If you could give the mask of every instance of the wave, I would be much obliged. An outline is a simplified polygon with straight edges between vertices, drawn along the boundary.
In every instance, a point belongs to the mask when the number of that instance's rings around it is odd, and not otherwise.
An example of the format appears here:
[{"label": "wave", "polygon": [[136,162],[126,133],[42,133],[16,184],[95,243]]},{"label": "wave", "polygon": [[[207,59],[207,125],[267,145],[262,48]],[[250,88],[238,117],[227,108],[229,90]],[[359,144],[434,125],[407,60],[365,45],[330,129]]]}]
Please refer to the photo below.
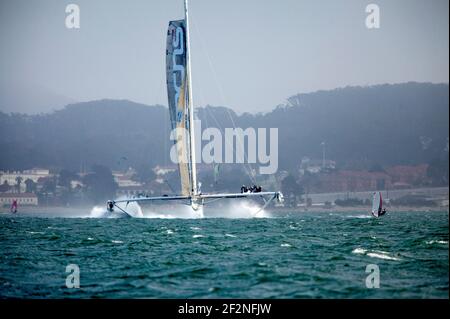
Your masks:
[{"label": "wave", "polygon": [[402,259],[396,257],[390,256],[386,254],[373,252],[369,252],[371,253],[367,253],[367,256],[371,257],[376,258],[387,260],[391,260],[398,261]]},{"label": "wave", "polygon": [[369,257],[381,259],[388,260],[398,261],[402,259],[393,256],[387,252],[383,251],[376,251],[378,250],[369,251],[366,249],[360,247],[353,249],[352,253],[357,254],[365,255]]},{"label": "wave", "polygon": [[347,218],[351,218],[366,219],[372,218],[372,216],[363,214],[359,215],[348,215],[344,217]]},{"label": "wave", "polygon": [[365,249],[361,248],[357,248],[353,250],[352,253],[357,254],[364,254],[368,251]]},{"label": "wave", "polygon": [[433,240],[429,241],[426,241],[426,244],[430,245],[435,244],[442,244],[444,245],[449,243],[448,241],[440,240]]},{"label": "wave", "polygon": [[194,219],[203,218],[204,216],[203,208],[201,207],[197,210],[192,209],[192,207],[187,205],[181,205],[161,206],[155,206],[148,208],[144,208],[143,213],[143,218],[173,219],[177,218],[184,219]]}]

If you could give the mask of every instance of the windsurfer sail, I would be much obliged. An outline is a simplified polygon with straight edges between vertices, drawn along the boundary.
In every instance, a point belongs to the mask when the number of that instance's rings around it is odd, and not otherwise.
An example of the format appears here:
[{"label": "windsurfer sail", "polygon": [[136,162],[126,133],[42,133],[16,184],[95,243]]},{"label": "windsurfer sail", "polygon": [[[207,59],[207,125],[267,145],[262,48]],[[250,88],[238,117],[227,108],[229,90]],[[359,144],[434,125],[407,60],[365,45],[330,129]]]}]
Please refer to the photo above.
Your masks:
[{"label": "windsurfer sail", "polygon": [[18,204],[16,199],[14,199],[11,206],[10,211],[13,213],[17,213],[18,208]]},{"label": "windsurfer sail", "polygon": [[383,210],[383,202],[381,192],[374,192],[373,195],[372,212],[371,212],[374,217],[379,217],[385,214],[386,213],[386,209],[384,208]]},{"label": "windsurfer sail", "polygon": [[282,201],[283,197],[282,192],[250,192],[242,193],[202,194],[197,180],[194,121],[194,108],[192,90],[189,27],[188,1],[184,0],[185,18],[181,20],[170,21],[167,34],[166,51],[166,74],[169,110],[173,136],[176,146],[176,155],[178,163],[181,185],[181,194],[176,196],[144,197],[136,197],[128,199],[107,201],[107,210],[112,211],[116,208],[125,213],[127,212],[115,204],[119,203],[154,201],[184,201],[195,210],[210,201],[225,198],[235,198],[262,197],[265,202],[264,208],[274,199]]}]

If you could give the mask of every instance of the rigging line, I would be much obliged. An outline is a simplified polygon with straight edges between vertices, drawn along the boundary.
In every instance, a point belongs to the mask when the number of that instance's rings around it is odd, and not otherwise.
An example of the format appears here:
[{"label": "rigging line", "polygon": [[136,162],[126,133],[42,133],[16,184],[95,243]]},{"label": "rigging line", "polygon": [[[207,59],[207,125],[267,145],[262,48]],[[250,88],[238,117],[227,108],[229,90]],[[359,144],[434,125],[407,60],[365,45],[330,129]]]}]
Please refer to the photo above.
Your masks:
[{"label": "rigging line", "polygon": [[[174,142],[170,140],[170,136],[172,128],[170,113],[170,108],[168,104],[167,98],[167,90],[166,86],[167,82],[166,73],[166,60],[167,58],[164,54],[163,66],[160,74],[165,75],[160,77],[159,86],[160,84],[159,96],[161,103],[164,107],[163,116],[163,130],[164,128],[163,137],[163,150],[164,148],[162,163],[166,168],[171,164],[170,157],[170,150],[172,145],[173,147]],[[169,11],[165,5],[159,7],[162,11],[162,15],[169,18]],[[166,49],[167,31],[163,38],[164,49]],[[160,187],[160,192],[161,194],[165,193],[164,186],[163,182]],[[175,194],[177,193],[169,185],[170,190]],[[162,178],[167,181],[167,177],[163,174]],[[166,104],[162,101],[167,101]]]},{"label": "rigging line", "polygon": [[[194,29],[200,41],[202,49],[206,56],[208,61],[209,66],[213,74],[214,80],[218,88],[221,99],[226,106],[226,101],[227,102],[224,95],[223,90],[212,62],[212,60],[208,52],[204,43],[205,42],[202,37],[195,23],[192,23],[191,19],[191,23],[194,27]],[[252,182],[252,183],[256,184],[256,178],[251,165],[248,161],[247,155],[245,151],[244,145],[240,138],[237,135],[237,140],[240,145],[238,145],[242,148],[244,155],[244,162],[246,162],[248,166],[247,168],[243,162],[243,165],[247,174]],[[230,112],[227,107],[224,107],[231,121],[234,128],[236,128],[236,125]],[[214,115],[211,116],[215,119]]]},{"label": "rigging line", "polygon": [[[208,110],[208,112],[211,116],[214,121],[220,130],[223,132],[224,130],[219,123],[217,119],[214,115],[213,112]],[[247,168],[244,163],[243,166],[246,172],[246,174],[250,179],[251,182],[255,184],[256,184],[256,179],[252,179],[252,176]],[[232,146],[234,145],[230,144],[230,141],[227,141],[227,139],[225,139],[225,143],[233,150],[234,155],[236,155],[236,152]]]},{"label": "rigging line", "polygon": [[[202,110],[203,115],[203,119],[205,123],[205,127],[207,128],[211,127],[209,125],[208,115],[207,117],[207,112],[205,109],[205,107],[203,107]],[[201,89],[199,90],[200,94],[201,98],[200,98],[202,102],[202,105],[205,105],[205,100],[203,95],[203,91]],[[214,161],[211,163],[212,167],[214,173],[214,167],[215,163]],[[197,114],[200,114],[200,110],[201,109],[197,108]],[[200,119],[199,117],[198,115],[198,119]]]},{"label": "rigging line", "polygon": [[[163,164],[164,166],[168,166],[168,164],[170,156],[169,157],[167,156],[168,152],[168,147],[170,144],[171,123],[170,114],[170,109],[164,105],[162,105],[163,107],[163,140]],[[163,101],[163,93],[164,83],[166,82],[161,76],[160,81],[159,98]]]},{"label": "rigging line", "polygon": [[[246,173],[250,180],[253,184],[256,184],[256,180],[251,172],[252,167],[247,167],[244,162],[242,165]],[[208,110],[209,113],[216,124],[223,133],[225,130],[220,124],[217,119],[213,113],[213,112]],[[237,156],[236,151],[235,149],[234,151],[233,143],[225,139],[225,143],[233,150],[233,154]],[[245,156],[245,152],[244,150],[244,154]]]},{"label": "rigging line", "polygon": [[[202,107],[203,115],[203,119],[206,125],[204,127],[209,128],[210,122],[208,118],[210,116],[214,119],[216,123],[219,127],[219,129],[221,129],[220,124],[219,126],[218,122],[212,113],[207,106]],[[206,105],[206,100],[201,86],[200,85],[196,91],[197,93],[198,91],[200,101],[201,101],[200,105]],[[213,175],[214,173],[214,167],[219,164],[214,161],[210,164],[212,165]],[[200,109],[196,107],[197,113],[198,114],[200,114]],[[196,118],[200,119],[198,116]]]},{"label": "rigging line", "polygon": [[[219,123],[214,115],[209,109],[210,108],[204,107],[205,111],[206,109],[205,118],[207,122],[208,113],[221,131],[224,132],[224,130]],[[251,182],[255,184],[256,182],[253,178],[252,180],[251,170],[248,170],[244,163],[244,165],[243,166],[246,172],[246,174],[250,179]],[[194,25],[195,31],[198,36],[202,40],[197,27],[196,25],[191,18],[191,25]],[[204,98],[203,91],[200,86],[200,88],[198,91],[204,103],[206,103],[206,99]],[[229,141],[225,140],[226,144],[231,147],[235,156],[236,152],[232,146]],[[207,53],[204,47],[203,43],[201,43],[202,50],[207,56]],[[209,63],[211,67],[211,62],[209,62]],[[216,81],[216,86],[217,84],[217,79]],[[234,127],[236,126],[233,123]],[[222,100],[224,100],[223,97]],[[244,154],[245,156],[245,151]]]}]

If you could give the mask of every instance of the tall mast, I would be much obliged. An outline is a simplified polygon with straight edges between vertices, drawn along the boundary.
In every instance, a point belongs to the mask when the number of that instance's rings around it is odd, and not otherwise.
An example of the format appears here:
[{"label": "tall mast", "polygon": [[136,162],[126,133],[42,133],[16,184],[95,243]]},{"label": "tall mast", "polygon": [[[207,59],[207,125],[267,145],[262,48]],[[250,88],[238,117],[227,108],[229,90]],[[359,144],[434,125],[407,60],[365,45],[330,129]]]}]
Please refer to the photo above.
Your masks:
[{"label": "tall mast", "polygon": [[191,191],[194,196],[198,195],[197,184],[196,160],[195,145],[194,119],[194,108],[192,90],[191,66],[190,55],[190,46],[189,25],[188,4],[188,0],[184,0],[185,10],[186,34],[187,52],[186,56],[187,60],[187,66],[188,88],[189,124],[190,146],[191,175],[192,188]]}]

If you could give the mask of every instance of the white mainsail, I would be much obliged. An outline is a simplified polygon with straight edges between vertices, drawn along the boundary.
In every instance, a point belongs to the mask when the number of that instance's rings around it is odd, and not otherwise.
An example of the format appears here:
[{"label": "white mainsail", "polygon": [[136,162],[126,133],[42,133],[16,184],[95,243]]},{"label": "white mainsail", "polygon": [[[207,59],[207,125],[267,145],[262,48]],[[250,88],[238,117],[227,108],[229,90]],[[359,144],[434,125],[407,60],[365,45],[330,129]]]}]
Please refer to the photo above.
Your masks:
[{"label": "white mainsail", "polygon": [[188,82],[187,69],[186,25],[184,20],[179,20],[175,21],[170,21],[167,34],[166,68],[167,86],[169,109],[172,127],[172,131],[176,136],[171,137],[175,140],[181,184],[181,194],[187,196],[191,194],[191,181],[189,164],[190,158],[189,137],[187,136],[187,130],[189,123],[189,116],[190,110],[187,101]]},{"label": "white mainsail", "polygon": [[380,214],[382,211],[382,199],[381,192],[374,192],[373,196],[372,211],[372,215],[376,216],[376,217],[380,216]]},{"label": "white mainsail", "polygon": [[166,47],[166,74],[169,108],[172,126],[172,131],[176,136],[171,137],[175,140],[181,183],[181,191],[182,195],[197,195],[197,184],[196,167],[194,125],[193,98],[192,94],[190,54],[189,27],[189,20],[187,0],[185,0],[185,19],[173,21],[169,22]]}]

